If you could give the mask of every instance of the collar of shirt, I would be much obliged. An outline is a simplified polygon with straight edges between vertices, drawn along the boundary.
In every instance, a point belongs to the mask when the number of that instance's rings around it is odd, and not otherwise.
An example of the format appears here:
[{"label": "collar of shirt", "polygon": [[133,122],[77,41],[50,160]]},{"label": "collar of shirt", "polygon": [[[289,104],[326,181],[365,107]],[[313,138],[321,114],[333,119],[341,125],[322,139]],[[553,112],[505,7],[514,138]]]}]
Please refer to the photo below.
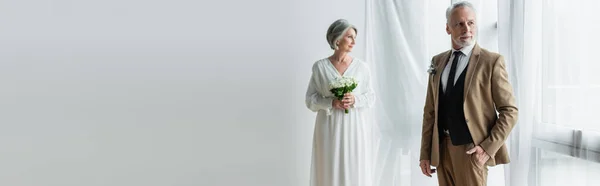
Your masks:
[{"label": "collar of shirt", "polygon": [[454,53],[456,51],[461,51],[462,53],[463,54],[467,56],[469,56],[473,49],[475,45],[475,42],[473,42],[473,44],[466,46],[458,50],[457,50],[453,48],[452,49],[452,53]]}]

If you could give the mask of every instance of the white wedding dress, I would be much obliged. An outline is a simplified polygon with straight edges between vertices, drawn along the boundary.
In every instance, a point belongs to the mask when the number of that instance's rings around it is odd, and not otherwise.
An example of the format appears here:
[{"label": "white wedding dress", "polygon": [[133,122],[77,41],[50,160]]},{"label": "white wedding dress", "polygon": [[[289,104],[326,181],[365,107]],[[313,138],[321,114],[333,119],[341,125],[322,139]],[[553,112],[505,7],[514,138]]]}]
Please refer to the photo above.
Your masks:
[{"label": "white wedding dress", "polygon": [[345,115],[344,110],[331,108],[334,97],[329,91],[329,83],[341,75],[327,58],[315,62],[312,69],[312,74],[306,95],[306,104],[309,109],[317,113],[314,133],[311,172],[311,186],[372,186],[373,177],[372,167],[373,165],[371,128],[374,123],[370,118],[368,110],[375,103],[375,94],[372,88],[370,68],[364,61],[354,58],[348,68],[342,75],[356,78],[359,84],[354,90],[355,102],[354,107],[349,109],[349,113]]}]

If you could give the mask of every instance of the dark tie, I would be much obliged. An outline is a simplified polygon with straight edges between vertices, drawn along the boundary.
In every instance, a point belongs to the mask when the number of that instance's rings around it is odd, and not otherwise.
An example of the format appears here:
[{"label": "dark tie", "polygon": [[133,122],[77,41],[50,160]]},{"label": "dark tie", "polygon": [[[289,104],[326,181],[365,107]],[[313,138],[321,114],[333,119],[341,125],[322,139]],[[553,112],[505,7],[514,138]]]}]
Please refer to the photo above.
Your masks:
[{"label": "dark tie", "polygon": [[462,53],[461,51],[455,51],[454,54],[454,59],[453,59],[451,67],[447,81],[447,84],[445,93],[447,96],[451,92],[454,87],[454,82],[456,71],[457,65],[459,58]]}]

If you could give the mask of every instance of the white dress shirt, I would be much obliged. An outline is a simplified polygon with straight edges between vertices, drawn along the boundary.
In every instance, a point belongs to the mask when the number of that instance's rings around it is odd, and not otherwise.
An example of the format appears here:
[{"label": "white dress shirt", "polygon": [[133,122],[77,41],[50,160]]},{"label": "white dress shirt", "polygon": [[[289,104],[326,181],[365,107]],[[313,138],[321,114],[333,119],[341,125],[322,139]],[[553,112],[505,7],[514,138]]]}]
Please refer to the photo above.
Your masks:
[{"label": "white dress shirt", "polygon": [[464,47],[459,50],[452,49],[451,54],[449,61],[444,69],[442,73],[442,79],[441,79],[444,93],[446,90],[446,86],[448,81],[449,75],[454,57],[454,52],[457,51],[461,51],[462,53],[459,57],[459,58],[454,79],[454,83],[457,83],[456,82],[460,76],[460,75],[465,69],[469,61],[472,51],[474,47],[474,44]]}]

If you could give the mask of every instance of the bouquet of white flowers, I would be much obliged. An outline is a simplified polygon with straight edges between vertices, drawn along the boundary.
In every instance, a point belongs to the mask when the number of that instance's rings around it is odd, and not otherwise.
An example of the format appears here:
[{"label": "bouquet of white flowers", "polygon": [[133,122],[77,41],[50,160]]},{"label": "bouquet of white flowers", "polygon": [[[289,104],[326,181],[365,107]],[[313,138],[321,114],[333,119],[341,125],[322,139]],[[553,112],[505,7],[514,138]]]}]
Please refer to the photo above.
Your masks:
[{"label": "bouquet of white flowers", "polygon": [[[330,90],[333,94],[338,100],[342,100],[344,96],[344,94],[352,92],[356,87],[357,87],[358,83],[355,78],[351,77],[339,77],[330,83]],[[349,109],[345,109],[345,113],[347,114]]]}]

